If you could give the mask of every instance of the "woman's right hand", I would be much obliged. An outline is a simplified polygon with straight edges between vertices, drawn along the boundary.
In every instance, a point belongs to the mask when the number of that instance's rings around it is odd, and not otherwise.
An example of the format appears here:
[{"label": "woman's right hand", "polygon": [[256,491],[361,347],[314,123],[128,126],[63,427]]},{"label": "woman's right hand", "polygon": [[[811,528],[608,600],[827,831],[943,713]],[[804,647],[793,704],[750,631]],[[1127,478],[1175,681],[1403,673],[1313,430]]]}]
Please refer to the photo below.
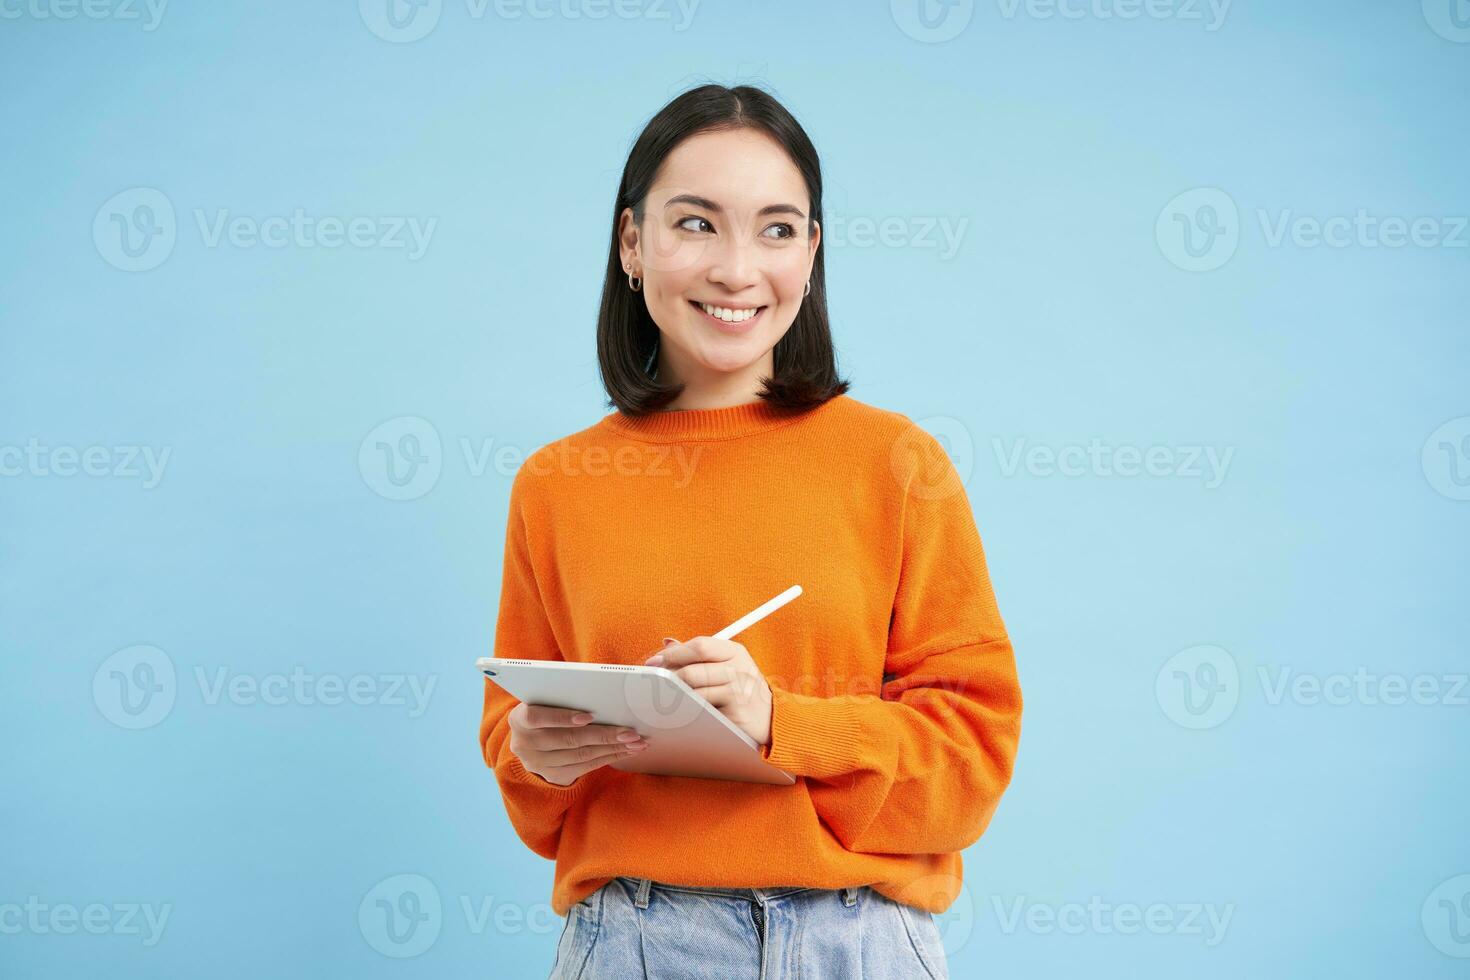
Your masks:
[{"label": "woman's right hand", "polygon": [[[648,743],[632,729],[621,726],[573,721],[574,717],[588,714],[577,710],[543,705],[519,703],[506,716],[510,727],[509,748],[526,770],[555,785],[569,786],[585,773],[644,750]],[[633,735],[628,741],[624,733]]]}]

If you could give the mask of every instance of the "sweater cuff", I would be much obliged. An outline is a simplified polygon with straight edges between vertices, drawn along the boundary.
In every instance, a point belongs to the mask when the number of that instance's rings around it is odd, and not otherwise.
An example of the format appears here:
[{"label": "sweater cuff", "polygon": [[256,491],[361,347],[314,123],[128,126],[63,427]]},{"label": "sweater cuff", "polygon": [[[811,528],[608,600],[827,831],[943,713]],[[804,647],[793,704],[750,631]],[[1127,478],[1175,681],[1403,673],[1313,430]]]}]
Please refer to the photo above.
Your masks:
[{"label": "sweater cuff", "polygon": [[595,770],[585,773],[569,785],[565,786],[549,782],[539,775],[525,769],[519,757],[507,750],[508,761],[501,770],[504,776],[513,783],[520,786],[533,787],[558,804],[568,806],[585,792],[595,779],[602,769]]},{"label": "sweater cuff", "polygon": [[794,693],[772,685],[771,742],[761,748],[761,759],[792,775],[823,779],[835,777],[862,767],[865,752],[856,707],[852,698],[846,696],[827,698]]}]

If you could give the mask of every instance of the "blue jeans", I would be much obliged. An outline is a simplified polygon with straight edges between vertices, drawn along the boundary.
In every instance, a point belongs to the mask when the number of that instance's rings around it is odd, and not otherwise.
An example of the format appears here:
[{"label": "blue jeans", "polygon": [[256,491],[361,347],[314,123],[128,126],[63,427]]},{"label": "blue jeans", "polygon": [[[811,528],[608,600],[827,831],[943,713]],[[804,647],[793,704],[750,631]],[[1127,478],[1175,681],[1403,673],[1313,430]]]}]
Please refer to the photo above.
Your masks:
[{"label": "blue jeans", "polygon": [[930,913],[892,900],[867,886],[830,890],[810,888],[735,889],[677,885],[620,875],[571,908],[558,943],[551,980],[788,980],[799,977],[808,980],[949,980],[939,929]]}]

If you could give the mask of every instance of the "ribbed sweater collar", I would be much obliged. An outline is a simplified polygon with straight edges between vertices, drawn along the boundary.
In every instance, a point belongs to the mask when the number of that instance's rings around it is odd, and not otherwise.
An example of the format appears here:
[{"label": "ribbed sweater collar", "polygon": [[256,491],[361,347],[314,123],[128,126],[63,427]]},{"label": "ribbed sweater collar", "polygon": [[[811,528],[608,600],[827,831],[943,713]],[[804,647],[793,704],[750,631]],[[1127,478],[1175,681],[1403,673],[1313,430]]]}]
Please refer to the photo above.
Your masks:
[{"label": "ribbed sweater collar", "polygon": [[739,438],[785,426],[820,411],[846,395],[839,395],[812,409],[792,411],[774,406],[763,400],[722,408],[658,411],[641,416],[631,416],[618,410],[604,417],[603,424],[618,432],[645,441],[658,442],[724,440]]}]

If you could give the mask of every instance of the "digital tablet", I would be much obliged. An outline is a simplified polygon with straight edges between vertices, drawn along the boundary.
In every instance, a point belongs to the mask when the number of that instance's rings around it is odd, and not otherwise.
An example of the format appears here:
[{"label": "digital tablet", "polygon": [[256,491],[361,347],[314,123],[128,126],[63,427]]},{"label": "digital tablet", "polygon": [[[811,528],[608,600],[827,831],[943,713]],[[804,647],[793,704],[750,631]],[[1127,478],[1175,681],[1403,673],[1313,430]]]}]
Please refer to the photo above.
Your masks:
[{"label": "digital tablet", "polygon": [[475,663],[488,679],[522,702],[589,711],[594,723],[629,727],[648,738],[648,747],[636,754],[608,764],[624,772],[720,779],[781,785],[794,785],[795,777],[761,759],[759,745],[670,669],[661,667],[484,657]]}]

